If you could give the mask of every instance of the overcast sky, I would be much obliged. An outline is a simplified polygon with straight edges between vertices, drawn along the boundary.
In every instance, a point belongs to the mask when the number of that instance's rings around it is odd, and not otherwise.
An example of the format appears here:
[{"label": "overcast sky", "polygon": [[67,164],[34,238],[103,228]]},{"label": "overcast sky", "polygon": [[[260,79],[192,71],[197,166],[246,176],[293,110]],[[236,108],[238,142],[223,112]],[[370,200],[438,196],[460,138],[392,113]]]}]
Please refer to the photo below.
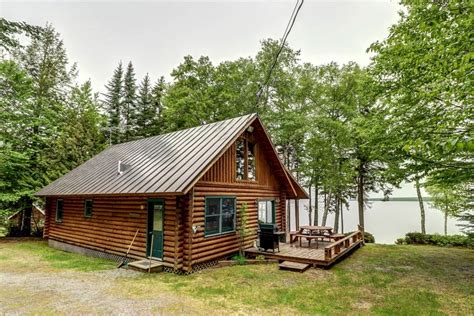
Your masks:
[{"label": "overcast sky", "polygon": [[[40,26],[50,22],[62,36],[70,61],[78,63],[81,81],[91,79],[95,90],[103,90],[103,86],[109,79],[117,63],[121,60],[125,63],[132,60],[139,80],[147,71],[155,79],[162,75],[168,78],[170,73],[182,60],[184,55],[200,56],[207,55],[215,63],[240,57],[254,56],[258,50],[262,39],[269,38],[280,38],[296,1],[261,1],[257,2],[225,1],[204,2],[200,1],[148,1],[144,2],[128,1],[114,2],[108,1],[17,1],[0,0],[0,16],[10,20],[22,21]],[[398,2],[393,0],[375,1],[326,1],[306,0],[302,8],[289,39],[292,48],[301,50],[301,60],[318,64],[334,61],[341,63],[355,61],[363,65],[369,64],[369,57],[365,50],[375,40],[384,38],[388,33],[388,28],[398,20]]]}]

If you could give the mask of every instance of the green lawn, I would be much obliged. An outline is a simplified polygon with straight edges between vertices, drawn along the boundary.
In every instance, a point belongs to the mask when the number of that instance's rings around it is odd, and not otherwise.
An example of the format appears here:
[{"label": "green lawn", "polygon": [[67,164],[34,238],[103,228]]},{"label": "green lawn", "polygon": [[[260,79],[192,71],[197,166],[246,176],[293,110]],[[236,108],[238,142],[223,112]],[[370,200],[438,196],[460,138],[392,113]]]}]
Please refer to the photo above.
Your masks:
[{"label": "green lawn", "polygon": [[[128,300],[132,302],[149,302],[164,295],[179,299],[171,305],[149,311],[163,313],[218,314],[224,312],[251,314],[313,314],[344,315],[349,314],[368,315],[474,315],[474,250],[425,246],[368,245],[329,270],[311,269],[303,274],[278,270],[275,264],[268,265],[238,266],[206,270],[189,276],[181,276],[165,273],[149,275],[145,274],[121,275],[113,279],[102,294],[119,301]],[[115,265],[110,262],[61,252],[48,248],[44,242],[26,242],[24,243],[0,244],[0,271],[24,273],[28,266],[36,272],[55,273],[63,271],[73,271],[84,278],[99,271],[113,269]],[[16,263],[17,258],[38,258],[33,262],[21,262],[20,267]]]}]

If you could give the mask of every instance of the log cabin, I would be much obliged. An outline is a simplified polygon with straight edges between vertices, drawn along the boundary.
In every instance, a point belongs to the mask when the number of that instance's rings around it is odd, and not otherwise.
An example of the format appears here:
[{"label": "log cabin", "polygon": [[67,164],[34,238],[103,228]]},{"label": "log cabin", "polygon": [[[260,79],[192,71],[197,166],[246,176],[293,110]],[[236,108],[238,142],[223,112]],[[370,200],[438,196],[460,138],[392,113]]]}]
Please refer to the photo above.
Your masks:
[{"label": "log cabin", "polygon": [[286,230],[286,208],[288,199],[307,198],[307,194],[280,160],[276,150],[258,115],[251,114],[227,120],[111,146],[86,162],[40,190],[36,195],[45,198],[45,219],[44,236],[53,247],[86,253],[92,251],[123,257],[135,236],[135,240],[130,248],[129,258],[141,259],[151,257],[174,271],[192,272],[195,267],[230,255],[240,250],[237,232],[240,219],[238,210],[246,206],[248,235],[243,246],[247,248],[253,246],[259,222],[276,224],[281,231]]}]

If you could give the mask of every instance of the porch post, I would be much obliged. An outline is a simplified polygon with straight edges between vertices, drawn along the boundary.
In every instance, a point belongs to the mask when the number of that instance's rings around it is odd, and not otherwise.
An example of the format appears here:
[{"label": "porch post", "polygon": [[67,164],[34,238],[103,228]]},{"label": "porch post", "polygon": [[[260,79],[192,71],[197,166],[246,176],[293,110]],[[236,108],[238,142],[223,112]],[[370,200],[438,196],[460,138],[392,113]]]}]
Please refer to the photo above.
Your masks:
[{"label": "porch post", "polygon": [[300,223],[299,222],[299,200],[297,197],[295,200],[295,224],[296,230],[299,230]]}]

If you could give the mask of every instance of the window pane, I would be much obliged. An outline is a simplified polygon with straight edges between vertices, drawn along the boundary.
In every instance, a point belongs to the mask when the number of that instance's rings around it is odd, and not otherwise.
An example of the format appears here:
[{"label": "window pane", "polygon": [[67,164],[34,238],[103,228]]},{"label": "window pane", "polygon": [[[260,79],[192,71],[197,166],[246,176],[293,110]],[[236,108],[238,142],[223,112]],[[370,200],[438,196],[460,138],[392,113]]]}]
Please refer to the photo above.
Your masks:
[{"label": "window pane", "polygon": [[56,221],[61,222],[63,218],[63,200],[57,200],[56,211]]},{"label": "window pane", "polygon": [[247,179],[250,180],[255,180],[256,178],[256,171],[255,152],[255,144],[248,142],[248,150],[247,155],[248,153],[247,162],[248,166]]},{"label": "window pane", "polygon": [[153,230],[156,231],[162,231],[163,229],[163,205],[158,203],[157,203],[153,205],[154,214],[153,215]]},{"label": "window pane", "polygon": [[206,216],[211,215],[216,215],[220,214],[220,199],[218,198],[207,198],[206,201]]},{"label": "window pane", "polygon": [[232,231],[235,229],[234,222],[234,217],[235,219],[234,213],[223,213],[222,216],[222,232],[227,232]]},{"label": "window pane", "polygon": [[223,198],[222,201],[222,232],[224,232],[233,231],[235,228],[234,224],[235,212],[235,199],[233,198]]},{"label": "window pane", "polygon": [[266,203],[267,219],[267,223],[273,223],[273,212],[272,201],[267,201]]},{"label": "window pane", "polygon": [[85,203],[85,211],[84,215],[87,217],[91,217],[92,216],[92,212],[93,202],[92,200],[86,200]]},{"label": "window pane", "polygon": [[208,235],[219,233],[219,216],[207,216],[205,220],[205,234]]},{"label": "window pane", "polygon": [[224,214],[235,213],[235,199],[233,198],[223,198],[222,201],[222,213]]},{"label": "window pane", "polygon": [[258,218],[259,222],[265,223],[267,222],[266,218],[266,202],[264,201],[259,201],[258,206]]},{"label": "window pane", "polygon": [[245,157],[244,152],[245,154],[244,147],[244,140],[240,139],[236,141],[236,176],[237,180],[243,180],[244,178],[244,161]]}]

